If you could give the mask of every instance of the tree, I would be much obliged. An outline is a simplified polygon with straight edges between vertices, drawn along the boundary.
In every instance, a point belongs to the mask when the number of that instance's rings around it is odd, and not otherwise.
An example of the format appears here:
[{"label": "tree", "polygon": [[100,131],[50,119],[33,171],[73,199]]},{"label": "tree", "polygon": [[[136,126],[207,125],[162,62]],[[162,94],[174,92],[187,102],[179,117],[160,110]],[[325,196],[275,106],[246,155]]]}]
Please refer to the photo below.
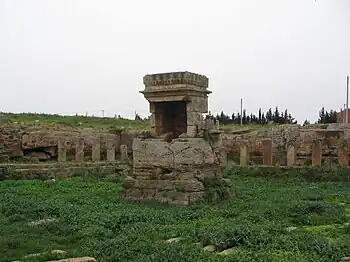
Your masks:
[{"label": "tree", "polygon": [[135,120],[140,121],[138,120],[142,120],[142,119],[138,113],[135,113]]},{"label": "tree", "polygon": [[276,123],[280,124],[280,115],[277,105],[276,107],[272,117],[272,121],[274,121]]},{"label": "tree", "polygon": [[258,117],[258,122],[259,124],[263,124],[262,119],[262,112],[261,108],[259,108]]},{"label": "tree", "polygon": [[323,106],[319,112],[319,118],[317,122],[317,123],[321,124],[336,123],[337,123],[337,112],[334,110],[330,110],[330,112],[326,111]]},{"label": "tree", "polygon": [[310,121],[306,119],[303,124],[303,126],[310,125]]}]

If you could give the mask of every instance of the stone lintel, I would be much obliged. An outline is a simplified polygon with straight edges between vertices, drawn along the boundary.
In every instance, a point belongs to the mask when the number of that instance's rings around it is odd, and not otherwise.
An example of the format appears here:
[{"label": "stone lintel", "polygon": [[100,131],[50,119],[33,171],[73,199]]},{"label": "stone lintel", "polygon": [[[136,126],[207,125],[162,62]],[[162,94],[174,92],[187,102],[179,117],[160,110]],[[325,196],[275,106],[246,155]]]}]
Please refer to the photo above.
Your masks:
[{"label": "stone lintel", "polygon": [[183,89],[161,90],[163,89],[149,91],[149,90],[140,91],[144,96],[150,103],[162,102],[177,101],[184,101],[188,102],[192,101],[193,98],[195,98],[199,97],[206,100],[211,91],[205,91],[193,89],[187,88],[189,89]]},{"label": "stone lintel", "polygon": [[206,76],[186,71],[181,71],[183,72],[171,72],[165,73],[149,74],[143,77],[143,83],[146,87],[151,86],[173,85],[180,84],[189,84],[204,88],[208,88],[209,80]]}]

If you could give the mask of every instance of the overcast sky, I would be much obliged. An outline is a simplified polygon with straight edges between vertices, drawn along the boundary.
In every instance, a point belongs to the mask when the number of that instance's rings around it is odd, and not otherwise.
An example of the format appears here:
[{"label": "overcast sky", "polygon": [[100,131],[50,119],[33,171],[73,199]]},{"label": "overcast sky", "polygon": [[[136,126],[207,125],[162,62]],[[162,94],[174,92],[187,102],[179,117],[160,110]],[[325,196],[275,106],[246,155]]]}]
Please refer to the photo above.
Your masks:
[{"label": "overcast sky", "polygon": [[138,0],[0,0],[0,111],[25,112],[41,112],[67,114],[86,113],[100,115],[103,108],[108,116],[117,114],[132,118],[135,110],[143,116],[148,116],[148,103],[138,91],[143,90],[142,78],[145,74],[184,70],[204,74],[210,78],[209,88],[213,91],[209,98],[209,109],[216,113],[222,110],[229,115],[240,110],[240,98],[244,98],[244,106],[248,112],[257,112],[259,106],[265,110],[277,105],[282,109],[286,108],[301,122],[306,119],[317,120],[319,109],[323,106],[328,109],[340,109],[345,103],[346,75],[350,75],[350,0],[293,0]]}]

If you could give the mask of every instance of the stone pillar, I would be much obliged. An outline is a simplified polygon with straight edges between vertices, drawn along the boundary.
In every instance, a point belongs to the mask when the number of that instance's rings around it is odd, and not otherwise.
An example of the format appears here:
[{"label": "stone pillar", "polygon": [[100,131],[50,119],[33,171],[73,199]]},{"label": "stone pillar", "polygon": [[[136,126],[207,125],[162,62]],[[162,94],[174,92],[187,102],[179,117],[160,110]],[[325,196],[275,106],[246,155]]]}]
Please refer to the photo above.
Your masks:
[{"label": "stone pillar", "polygon": [[196,137],[197,133],[197,126],[187,126],[187,136],[191,138],[192,138]]},{"label": "stone pillar", "polygon": [[262,141],[263,155],[263,164],[266,165],[272,165],[272,140],[270,139],[265,139]]},{"label": "stone pillar", "polygon": [[216,120],[215,126],[216,130],[219,130],[220,128],[219,120]]},{"label": "stone pillar", "polygon": [[156,123],[156,104],[151,102],[149,104],[149,110],[151,114],[150,119],[150,131],[151,135],[155,137],[157,136]]},{"label": "stone pillar", "polygon": [[312,145],[312,165],[314,166],[323,164],[322,163],[322,146],[321,141],[315,140]]},{"label": "stone pillar", "polygon": [[338,148],[338,161],[339,165],[340,165],[345,168],[349,166],[348,148],[347,141],[345,140],[343,140],[340,144]]},{"label": "stone pillar", "polygon": [[79,162],[83,162],[84,160],[84,138],[80,137],[78,138],[77,138],[75,150],[75,161]]},{"label": "stone pillar", "polygon": [[111,161],[109,162],[115,161],[115,143],[114,139],[107,139],[106,144],[106,149],[107,161]]},{"label": "stone pillar", "polygon": [[249,149],[247,144],[249,143],[245,142],[241,144],[240,149],[240,165],[243,166],[248,166],[249,164]]},{"label": "stone pillar", "polygon": [[200,126],[203,118],[201,111],[200,113],[200,108],[195,107],[197,106],[196,103],[192,102],[188,102],[186,106],[187,124],[187,136],[190,137],[196,137],[199,130],[198,131],[198,126]]},{"label": "stone pillar", "polygon": [[59,137],[58,142],[57,152],[58,154],[58,161],[61,162],[65,162],[66,160],[66,145],[67,143],[65,138],[63,138]]},{"label": "stone pillar", "polygon": [[92,161],[95,162],[99,162],[101,159],[101,144],[100,137],[98,137],[93,140],[92,149]]},{"label": "stone pillar", "polygon": [[288,145],[287,150],[287,166],[295,166],[296,164],[296,153],[295,146],[293,145]]},{"label": "stone pillar", "polygon": [[220,136],[220,134],[215,134],[214,141],[211,146],[217,157],[219,161],[221,167],[226,167],[228,164],[227,156],[227,152],[223,145],[222,140]]},{"label": "stone pillar", "polygon": [[124,161],[128,159],[128,149],[127,145],[120,145],[120,151],[121,157],[121,161]]}]

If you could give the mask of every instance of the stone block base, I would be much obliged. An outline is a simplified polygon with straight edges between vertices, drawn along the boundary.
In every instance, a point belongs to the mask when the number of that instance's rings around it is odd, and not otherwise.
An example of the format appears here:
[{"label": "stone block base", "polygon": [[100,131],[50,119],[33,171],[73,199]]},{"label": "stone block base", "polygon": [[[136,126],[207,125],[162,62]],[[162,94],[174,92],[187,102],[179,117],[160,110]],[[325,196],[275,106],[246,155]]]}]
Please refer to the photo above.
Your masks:
[{"label": "stone block base", "polygon": [[169,143],[162,140],[152,139],[134,139],[133,146],[133,175],[126,177],[123,184],[124,196],[126,200],[135,201],[157,201],[163,203],[186,205],[199,201],[203,198],[205,189],[204,184],[205,178],[216,178],[221,179],[220,166],[217,156],[211,146],[203,138],[190,138],[182,139],[178,138]]}]

